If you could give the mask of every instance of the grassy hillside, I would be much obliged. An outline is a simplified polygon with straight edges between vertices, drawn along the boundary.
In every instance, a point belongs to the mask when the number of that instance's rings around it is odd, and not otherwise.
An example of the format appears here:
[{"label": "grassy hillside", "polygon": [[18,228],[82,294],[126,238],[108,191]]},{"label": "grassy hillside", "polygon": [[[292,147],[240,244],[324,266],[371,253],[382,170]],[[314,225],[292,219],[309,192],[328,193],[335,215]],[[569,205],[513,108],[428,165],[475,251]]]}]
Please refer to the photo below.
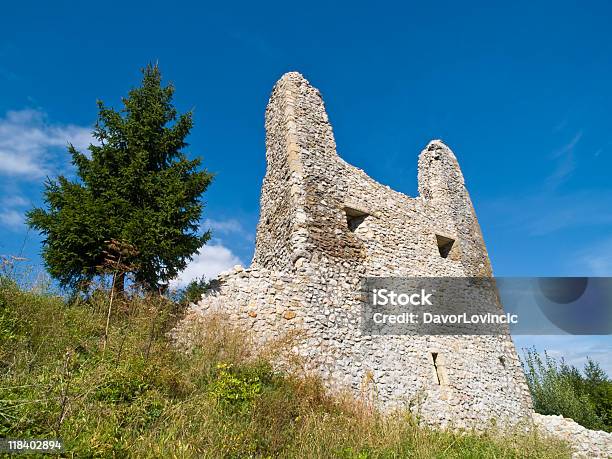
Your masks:
[{"label": "grassy hillside", "polygon": [[420,427],[405,413],[384,417],[353,400],[327,396],[316,379],[274,373],[269,363],[270,355],[263,351],[256,355],[245,337],[214,323],[205,324],[195,335],[196,351],[187,354],[176,350],[165,336],[180,314],[178,304],[159,298],[138,298],[114,303],[106,341],[105,334],[109,296],[101,292],[86,300],[67,302],[64,298],[42,291],[20,288],[15,281],[0,276],[0,437],[25,438],[62,438],[69,456],[86,457],[326,457],[362,458],[379,457],[568,457],[565,445],[528,434],[459,434]]}]

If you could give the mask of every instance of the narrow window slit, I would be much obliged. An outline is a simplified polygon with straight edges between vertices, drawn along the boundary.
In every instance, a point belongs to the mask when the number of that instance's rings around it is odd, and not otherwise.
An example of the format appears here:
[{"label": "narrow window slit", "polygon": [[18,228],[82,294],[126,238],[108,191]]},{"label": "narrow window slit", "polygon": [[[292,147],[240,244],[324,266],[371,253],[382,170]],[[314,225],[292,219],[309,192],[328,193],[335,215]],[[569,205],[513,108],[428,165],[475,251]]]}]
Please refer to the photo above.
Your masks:
[{"label": "narrow window slit", "polygon": [[432,352],[434,353],[431,353],[433,361],[433,365],[434,367],[438,385],[441,385],[441,381],[440,374],[437,361],[438,353]]}]

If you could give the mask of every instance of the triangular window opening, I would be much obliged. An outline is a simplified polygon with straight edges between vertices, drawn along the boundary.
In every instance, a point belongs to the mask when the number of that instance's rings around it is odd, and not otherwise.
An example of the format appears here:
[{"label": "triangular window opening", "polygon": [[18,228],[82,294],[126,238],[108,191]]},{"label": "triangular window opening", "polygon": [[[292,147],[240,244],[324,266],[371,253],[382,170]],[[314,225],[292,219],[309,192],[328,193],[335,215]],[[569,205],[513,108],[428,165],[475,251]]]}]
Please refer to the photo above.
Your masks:
[{"label": "triangular window opening", "polygon": [[348,207],[344,209],[346,216],[348,229],[352,232],[355,232],[370,214],[365,213],[365,212],[350,208]]},{"label": "triangular window opening", "polygon": [[454,244],[455,240],[441,235],[436,235],[437,244],[441,258],[447,258]]}]

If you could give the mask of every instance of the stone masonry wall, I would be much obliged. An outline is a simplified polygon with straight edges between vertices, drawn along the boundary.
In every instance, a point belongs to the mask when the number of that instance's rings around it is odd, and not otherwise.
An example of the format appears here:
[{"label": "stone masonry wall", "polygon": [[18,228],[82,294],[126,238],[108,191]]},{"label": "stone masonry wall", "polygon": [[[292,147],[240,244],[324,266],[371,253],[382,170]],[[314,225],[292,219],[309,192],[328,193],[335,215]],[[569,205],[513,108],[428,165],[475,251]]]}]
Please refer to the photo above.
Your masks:
[{"label": "stone masonry wall", "polygon": [[572,457],[577,458],[591,459],[596,458],[608,458],[612,457],[612,433],[601,431],[595,431],[587,429],[575,422],[571,419],[553,415],[542,415],[535,412],[533,416],[534,423],[540,431],[549,436],[564,440],[571,446],[573,452]]},{"label": "stone masonry wall", "polygon": [[[492,272],[480,230],[455,154],[440,141],[432,141],[419,156],[419,197],[413,198],[385,187],[337,156],[335,140],[320,93],[296,72],[285,74],[274,87],[266,113],[266,149],[267,169],[263,184],[255,253],[252,265],[219,276],[216,287],[191,309],[191,314],[204,315],[217,311],[227,312],[233,324],[251,331],[261,343],[298,329],[303,336],[293,351],[305,358],[308,368],[317,372],[332,389],[346,388],[357,393],[368,392],[382,408],[405,407],[417,401],[420,412],[426,422],[460,427],[481,426],[493,421],[510,424],[531,417],[531,398],[510,336],[370,336],[360,333],[360,282],[364,276],[490,276]],[[455,240],[446,258],[441,257],[437,242],[439,237]],[[437,353],[436,373],[432,353]],[[350,225],[347,217],[356,218]]]}]

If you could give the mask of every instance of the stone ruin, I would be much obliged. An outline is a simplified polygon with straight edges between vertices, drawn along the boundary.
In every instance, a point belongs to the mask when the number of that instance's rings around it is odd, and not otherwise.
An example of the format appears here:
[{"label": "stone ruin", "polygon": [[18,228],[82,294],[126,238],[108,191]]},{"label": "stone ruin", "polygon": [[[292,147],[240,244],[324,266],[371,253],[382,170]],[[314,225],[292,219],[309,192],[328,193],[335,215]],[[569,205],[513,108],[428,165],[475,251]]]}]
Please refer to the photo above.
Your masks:
[{"label": "stone ruin", "polygon": [[381,407],[397,407],[420,401],[421,416],[433,422],[467,427],[494,419],[522,419],[531,412],[530,395],[510,336],[363,336],[360,327],[360,282],[363,277],[400,276],[422,277],[453,276],[491,276],[491,267],[479,227],[455,154],[440,141],[431,141],[419,156],[418,197],[409,197],[380,184],[338,156],[333,133],[320,93],[297,72],[286,73],[275,85],[266,112],[266,149],[267,169],[261,193],[261,211],[252,266],[222,274],[192,312],[202,314],[223,311],[235,325],[245,328],[264,343],[297,329],[303,337],[295,349],[331,388],[344,388],[359,393],[371,386]]},{"label": "stone ruin", "polygon": [[275,84],[265,115],[267,168],[263,183],[254,257],[250,268],[237,267],[218,276],[209,292],[191,308],[186,320],[222,312],[232,324],[247,331],[261,344],[296,332],[301,338],[292,350],[303,358],[308,370],[316,372],[330,389],[347,389],[358,395],[370,394],[381,409],[417,406],[423,421],[441,426],[474,427],[532,419],[532,402],[517,353],[510,335],[365,336],[360,329],[360,281],[365,277],[405,276],[410,277],[491,277],[492,271],[480,228],[455,155],[441,140],[430,141],[418,158],[418,197],[410,197],[380,184],[338,156],[334,136],[321,95],[300,73],[289,72]]}]

